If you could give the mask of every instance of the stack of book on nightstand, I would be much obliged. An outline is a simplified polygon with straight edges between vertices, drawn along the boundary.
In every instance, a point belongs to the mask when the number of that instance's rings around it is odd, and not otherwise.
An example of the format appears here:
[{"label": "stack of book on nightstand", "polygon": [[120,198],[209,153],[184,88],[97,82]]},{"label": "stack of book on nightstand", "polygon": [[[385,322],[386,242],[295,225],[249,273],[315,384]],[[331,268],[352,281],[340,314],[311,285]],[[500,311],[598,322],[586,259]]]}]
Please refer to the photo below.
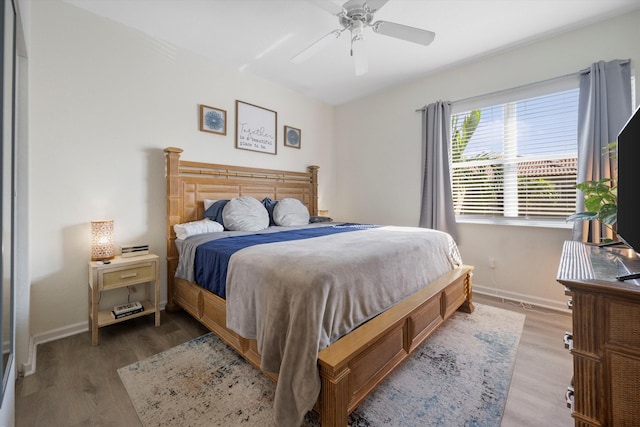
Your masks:
[{"label": "stack of book on nightstand", "polygon": [[115,319],[117,319],[138,313],[144,311],[144,308],[140,302],[132,302],[123,305],[115,306],[112,312]]}]

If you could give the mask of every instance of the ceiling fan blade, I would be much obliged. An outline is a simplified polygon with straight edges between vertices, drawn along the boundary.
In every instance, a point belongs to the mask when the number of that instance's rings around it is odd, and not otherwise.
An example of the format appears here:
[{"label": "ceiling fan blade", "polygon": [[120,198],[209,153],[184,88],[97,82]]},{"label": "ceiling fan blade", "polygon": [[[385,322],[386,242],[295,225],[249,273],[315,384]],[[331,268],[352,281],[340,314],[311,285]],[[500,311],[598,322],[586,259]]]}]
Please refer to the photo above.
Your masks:
[{"label": "ceiling fan blade", "polygon": [[427,46],[432,43],[435,37],[435,33],[430,31],[404,25],[385,21],[377,21],[372,26],[374,31],[377,33],[396,38]]},{"label": "ceiling fan blade", "polygon": [[365,2],[368,8],[371,12],[374,12],[378,10],[384,6],[389,0],[366,0]]},{"label": "ceiling fan blade", "polygon": [[291,62],[296,63],[300,63],[306,60],[328,46],[331,42],[339,37],[345,29],[341,30],[334,30],[324,36],[310,45],[308,46],[291,58]]},{"label": "ceiling fan blade", "polygon": [[365,39],[360,35],[352,38],[351,54],[354,59],[355,75],[358,76],[368,73],[368,61],[367,56]]},{"label": "ceiling fan blade", "polygon": [[317,6],[334,15],[338,16],[342,14],[346,14],[346,11],[343,6],[336,3],[331,0],[307,0],[309,1]]}]

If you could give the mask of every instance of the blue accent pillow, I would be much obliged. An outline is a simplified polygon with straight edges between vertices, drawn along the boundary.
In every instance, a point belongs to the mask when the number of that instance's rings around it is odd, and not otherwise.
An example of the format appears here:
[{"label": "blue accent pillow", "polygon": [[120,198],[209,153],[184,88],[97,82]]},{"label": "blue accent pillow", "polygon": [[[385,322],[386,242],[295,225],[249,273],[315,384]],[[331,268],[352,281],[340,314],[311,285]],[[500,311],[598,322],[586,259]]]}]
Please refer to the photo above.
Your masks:
[{"label": "blue accent pillow", "polygon": [[[224,226],[223,216],[222,213],[224,208],[229,201],[230,200],[218,200],[211,205],[204,213],[204,216]],[[225,229],[226,231],[226,226]]]},{"label": "blue accent pillow", "polygon": [[267,211],[269,215],[269,225],[271,226],[276,225],[274,221],[273,215],[273,211],[278,202],[279,201],[274,201],[267,197],[266,197],[260,202],[263,204]]}]

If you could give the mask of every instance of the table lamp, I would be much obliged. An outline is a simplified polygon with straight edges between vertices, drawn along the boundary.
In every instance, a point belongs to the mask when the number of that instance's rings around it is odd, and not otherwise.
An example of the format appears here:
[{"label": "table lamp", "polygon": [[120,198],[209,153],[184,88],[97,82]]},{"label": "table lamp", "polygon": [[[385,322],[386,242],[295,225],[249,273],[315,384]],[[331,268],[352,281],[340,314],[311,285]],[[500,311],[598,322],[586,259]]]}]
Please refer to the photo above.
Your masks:
[{"label": "table lamp", "polygon": [[91,221],[91,261],[100,261],[109,260],[114,258],[114,220],[98,220],[96,221]]}]

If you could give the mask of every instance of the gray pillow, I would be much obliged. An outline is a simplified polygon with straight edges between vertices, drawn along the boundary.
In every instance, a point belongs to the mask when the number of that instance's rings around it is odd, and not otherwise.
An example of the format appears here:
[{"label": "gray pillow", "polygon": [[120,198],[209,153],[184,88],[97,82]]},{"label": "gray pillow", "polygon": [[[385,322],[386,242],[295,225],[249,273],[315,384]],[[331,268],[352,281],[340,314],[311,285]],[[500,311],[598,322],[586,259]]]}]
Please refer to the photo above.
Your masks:
[{"label": "gray pillow", "polygon": [[276,224],[282,226],[294,226],[309,224],[310,215],[308,209],[300,200],[292,198],[284,198],[277,203],[273,211],[273,219]]},{"label": "gray pillow", "polygon": [[230,200],[224,207],[222,213],[225,228],[234,231],[258,231],[269,227],[269,215],[263,204],[255,198],[247,196],[241,196]]}]

